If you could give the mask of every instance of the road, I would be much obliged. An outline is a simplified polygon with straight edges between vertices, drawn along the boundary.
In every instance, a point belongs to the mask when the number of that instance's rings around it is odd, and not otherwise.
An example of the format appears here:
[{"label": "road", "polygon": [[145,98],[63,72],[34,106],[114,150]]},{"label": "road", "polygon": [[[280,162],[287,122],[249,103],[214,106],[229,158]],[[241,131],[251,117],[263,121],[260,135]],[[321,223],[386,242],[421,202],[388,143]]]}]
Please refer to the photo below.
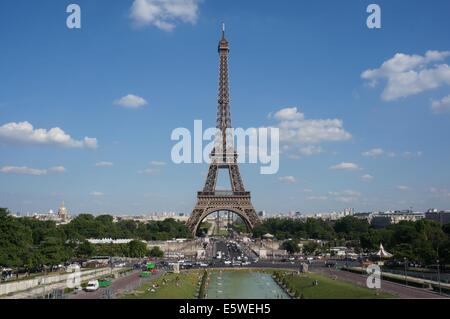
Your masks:
[{"label": "road", "polygon": [[[131,273],[131,275],[114,280],[110,287],[112,290],[114,296],[119,293],[122,293],[127,290],[134,289],[140,286],[144,281],[144,279],[140,278],[140,271]],[[100,289],[94,292],[86,292],[84,291],[69,295],[67,299],[106,299],[106,289]],[[156,279],[164,273],[163,271],[159,271],[157,274],[153,274],[151,278],[145,280],[147,281]]]},{"label": "road", "polygon": [[[407,286],[400,284],[384,280],[382,280],[381,285],[381,290],[388,293],[398,296],[398,298],[407,299],[442,299],[440,298],[448,299],[448,297],[442,296],[436,293],[429,290]],[[324,267],[313,267],[312,270],[314,272],[324,274],[336,278],[340,280],[351,282],[359,285],[366,286],[367,277],[359,274],[353,273],[347,271],[337,270],[333,268],[328,269]]]}]

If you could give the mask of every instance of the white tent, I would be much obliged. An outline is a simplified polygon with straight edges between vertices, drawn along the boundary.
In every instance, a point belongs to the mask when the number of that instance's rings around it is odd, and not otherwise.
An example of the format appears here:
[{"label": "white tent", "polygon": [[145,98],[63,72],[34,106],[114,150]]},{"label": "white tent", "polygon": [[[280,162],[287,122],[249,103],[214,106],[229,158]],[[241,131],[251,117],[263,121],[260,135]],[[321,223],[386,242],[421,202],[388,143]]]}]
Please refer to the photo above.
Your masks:
[{"label": "white tent", "polygon": [[375,255],[381,258],[390,258],[394,256],[390,253],[386,251],[385,250],[382,244],[380,242],[380,248],[379,250]]}]

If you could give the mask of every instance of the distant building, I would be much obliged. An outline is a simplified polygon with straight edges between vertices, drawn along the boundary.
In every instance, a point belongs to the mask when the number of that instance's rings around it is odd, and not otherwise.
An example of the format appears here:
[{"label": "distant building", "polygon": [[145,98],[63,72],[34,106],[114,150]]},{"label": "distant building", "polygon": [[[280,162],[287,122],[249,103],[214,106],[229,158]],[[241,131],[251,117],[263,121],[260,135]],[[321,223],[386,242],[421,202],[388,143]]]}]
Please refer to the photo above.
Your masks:
[{"label": "distant building", "polygon": [[127,244],[134,240],[130,239],[119,239],[105,238],[103,239],[88,239],[87,241],[92,244],[115,244],[113,245],[122,244]]},{"label": "distant building", "polygon": [[425,218],[429,220],[432,220],[438,222],[443,225],[448,224],[450,223],[450,211],[439,211],[435,209],[430,209],[425,214]]},{"label": "distant building", "polygon": [[371,224],[373,216],[377,214],[378,213],[370,212],[366,212],[362,213],[357,213],[353,215],[354,218],[362,220],[366,220],[369,224]]},{"label": "distant building", "polygon": [[64,222],[65,222],[69,219],[69,215],[65,206],[64,201],[63,201],[60,207],[59,207],[57,215],[60,220]]},{"label": "distant building", "polygon": [[396,211],[394,212],[390,212],[380,213],[372,215],[371,221],[371,225],[376,228],[384,228],[388,226],[393,224],[397,224],[403,221],[408,221],[415,222],[425,218],[425,214],[421,213],[414,212],[408,211]]},{"label": "distant building", "polygon": [[32,218],[42,221],[53,221],[60,225],[61,224],[66,224],[71,221],[70,220],[70,216],[64,204],[64,202],[63,201],[61,205],[59,208],[57,213],[55,214],[53,210],[51,210],[47,213],[41,214],[34,214],[33,213]]}]

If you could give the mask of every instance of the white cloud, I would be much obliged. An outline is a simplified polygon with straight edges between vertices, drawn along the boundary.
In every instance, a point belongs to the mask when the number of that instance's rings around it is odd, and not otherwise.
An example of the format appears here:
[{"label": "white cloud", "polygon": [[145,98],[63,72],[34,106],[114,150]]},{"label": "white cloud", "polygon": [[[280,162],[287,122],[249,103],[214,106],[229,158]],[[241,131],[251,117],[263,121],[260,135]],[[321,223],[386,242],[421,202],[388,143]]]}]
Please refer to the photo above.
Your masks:
[{"label": "white cloud", "polygon": [[432,108],[433,112],[437,114],[440,113],[450,112],[450,95],[447,96],[440,100],[432,100]]},{"label": "white cloud", "polygon": [[149,164],[149,168],[147,168],[143,170],[138,171],[139,174],[153,175],[157,174],[161,172],[161,168],[166,165],[166,163],[161,161],[151,161]]},{"label": "white cloud", "polygon": [[152,166],[165,166],[166,164],[165,162],[159,161],[151,161],[150,164]]},{"label": "white cloud", "polygon": [[278,178],[280,182],[282,182],[288,184],[293,184],[297,183],[297,179],[295,177],[291,176],[283,176]]},{"label": "white cloud", "polygon": [[49,168],[48,170],[49,172],[60,173],[64,173],[66,172],[66,168],[62,166],[57,166],[55,167]]},{"label": "white cloud", "polygon": [[361,179],[364,181],[372,181],[374,178],[372,175],[368,174],[361,176]]},{"label": "white cloud", "polygon": [[353,163],[344,162],[330,167],[331,170],[346,170],[353,171],[360,170],[359,166],[357,164]]},{"label": "white cloud", "polygon": [[311,196],[307,197],[307,200],[314,201],[323,201],[328,199],[328,197],[324,196]]},{"label": "white cloud", "polygon": [[145,106],[149,103],[143,98],[139,96],[131,94],[129,94],[119,99],[114,101],[114,104],[120,106],[127,108],[137,109]]},{"label": "white cloud", "polygon": [[410,189],[410,187],[402,185],[398,185],[397,188],[398,190],[403,191],[409,191]]},{"label": "white cloud", "polygon": [[104,193],[102,193],[104,192],[94,191],[90,193],[90,196],[96,197],[100,197],[104,196]]},{"label": "white cloud", "polygon": [[139,174],[152,175],[154,175],[160,172],[160,169],[150,168],[149,168],[142,170],[138,171]]},{"label": "white cloud", "polygon": [[309,146],[303,147],[299,149],[299,154],[303,156],[310,156],[319,154],[323,152],[323,150],[320,146],[310,145]]},{"label": "white cloud", "polygon": [[178,22],[195,24],[197,22],[199,13],[199,4],[200,0],[134,0],[130,12],[130,16],[135,25],[140,26],[153,26],[165,31],[172,31],[176,26]]},{"label": "white cloud", "polygon": [[351,139],[351,134],[346,131],[343,126],[343,121],[338,119],[325,119],[309,120],[295,108],[287,108],[277,111],[273,116],[278,122],[276,126],[280,128],[280,141],[288,145],[305,145],[318,144],[324,142],[330,142],[345,141]]},{"label": "white cloud", "polygon": [[413,151],[396,152],[383,150],[382,148],[376,148],[372,149],[362,153],[362,156],[369,157],[379,157],[384,156],[392,158],[397,157],[401,157],[407,159],[411,159],[415,158],[420,157],[423,155],[423,151],[417,151],[411,152]]},{"label": "white cloud", "polygon": [[96,167],[105,168],[113,167],[115,165],[111,162],[105,161],[100,161],[102,162],[97,162],[95,165]]},{"label": "white cloud", "polygon": [[361,76],[365,80],[373,87],[377,85],[379,80],[384,79],[388,82],[382,94],[382,99],[386,101],[392,101],[401,98],[421,93],[425,91],[435,89],[445,85],[450,85],[450,67],[446,64],[432,64],[443,60],[450,56],[450,51],[429,51],[423,56],[398,53],[392,58],[383,63],[380,68],[364,71]]},{"label": "white cloud", "polygon": [[[279,121],[286,121],[299,120],[303,120],[304,118],[304,114],[299,112],[296,106],[291,108],[285,108],[278,111],[273,115],[274,118]],[[271,115],[268,116],[271,117]]]},{"label": "white cloud", "polygon": [[34,144],[39,145],[52,145],[70,148],[89,148],[93,149],[97,148],[97,139],[93,138],[85,137],[84,140],[76,140],[59,128],[58,127],[49,129],[36,129],[28,122],[22,122],[18,123],[12,122],[0,126],[0,141],[4,141],[10,143]]},{"label": "white cloud", "polygon": [[414,152],[406,151],[401,154],[405,159],[411,159],[421,157],[423,154],[423,152],[421,151]]},{"label": "white cloud", "polygon": [[331,196],[335,200],[342,203],[351,203],[356,201],[359,200],[362,195],[360,192],[352,190],[345,190],[341,192],[329,192],[329,196]]},{"label": "white cloud", "polygon": [[0,172],[2,173],[9,174],[30,175],[37,176],[47,175],[49,173],[62,173],[66,172],[66,169],[62,166],[53,167],[48,169],[43,169],[31,168],[24,166],[20,167],[14,166],[7,166],[0,168]]},{"label": "white cloud", "polygon": [[375,149],[370,150],[363,153],[362,155],[368,157],[373,157],[380,156],[385,154],[385,151],[383,149],[379,148],[375,148]]},{"label": "white cloud", "polygon": [[429,191],[434,197],[443,198],[450,198],[450,190],[443,188],[441,188],[431,187]]}]

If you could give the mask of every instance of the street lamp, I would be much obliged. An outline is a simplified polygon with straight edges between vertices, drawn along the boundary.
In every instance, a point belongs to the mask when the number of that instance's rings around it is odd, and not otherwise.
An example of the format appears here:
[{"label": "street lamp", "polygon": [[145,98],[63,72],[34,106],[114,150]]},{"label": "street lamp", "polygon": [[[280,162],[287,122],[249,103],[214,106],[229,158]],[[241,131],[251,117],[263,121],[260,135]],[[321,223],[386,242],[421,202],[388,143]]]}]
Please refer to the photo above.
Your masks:
[{"label": "street lamp", "polygon": [[442,294],[441,284],[440,271],[440,262],[438,258],[437,260],[437,266],[438,280],[439,290],[439,294]]},{"label": "street lamp", "polygon": [[405,279],[405,283],[406,287],[408,285],[407,276],[407,259],[408,258],[404,257],[404,269]]}]

